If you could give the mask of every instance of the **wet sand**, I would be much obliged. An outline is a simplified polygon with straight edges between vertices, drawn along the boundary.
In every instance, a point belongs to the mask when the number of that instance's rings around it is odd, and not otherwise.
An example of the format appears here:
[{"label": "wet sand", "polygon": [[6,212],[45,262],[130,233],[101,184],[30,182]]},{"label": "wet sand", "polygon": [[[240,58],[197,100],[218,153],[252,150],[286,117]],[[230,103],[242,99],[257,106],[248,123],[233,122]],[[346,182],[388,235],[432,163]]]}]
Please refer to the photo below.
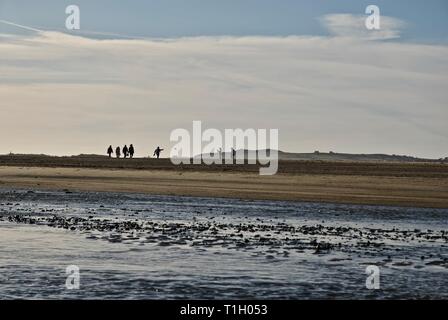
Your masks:
[{"label": "wet sand", "polygon": [[[0,188],[0,282],[2,286],[0,298],[144,299],[405,299],[446,299],[448,295],[447,209],[432,209],[273,201],[255,201],[213,198],[167,196],[101,192],[44,191]],[[65,290],[66,266],[75,264],[81,271],[81,290]],[[376,265],[381,271],[381,289],[372,291],[366,288],[366,266]]]},{"label": "wet sand", "polygon": [[448,165],[429,163],[371,163],[349,162],[295,161],[281,161],[278,174],[274,176],[259,176],[258,166],[248,165],[205,166],[201,165],[173,166],[168,159],[142,159],[124,160],[108,159],[103,157],[83,158],[67,158],[31,156],[19,158],[1,156],[0,161],[0,187],[20,187],[61,190],[125,192],[167,195],[216,197],[262,200],[316,201],[323,202],[361,204],[394,205],[413,207],[448,208]]}]

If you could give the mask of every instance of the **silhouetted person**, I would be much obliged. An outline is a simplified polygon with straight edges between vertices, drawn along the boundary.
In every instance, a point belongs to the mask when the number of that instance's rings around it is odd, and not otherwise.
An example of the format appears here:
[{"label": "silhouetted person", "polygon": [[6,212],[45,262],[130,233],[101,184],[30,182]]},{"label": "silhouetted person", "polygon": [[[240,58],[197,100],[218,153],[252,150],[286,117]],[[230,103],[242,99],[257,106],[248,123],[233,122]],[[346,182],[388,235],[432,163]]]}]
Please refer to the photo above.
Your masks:
[{"label": "silhouetted person", "polygon": [[234,162],[236,155],[236,151],[233,147],[231,151],[232,153],[232,159]]},{"label": "silhouetted person", "polygon": [[123,151],[124,158],[127,158],[128,154],[128,150],[129,152],[127,145],[124,146],[122,151]]},{"label": "silhouetted person", "polygon": [[165,150],[163,149],[162,149],[158,146],[155,150],[153,156],[156,155],[158,159],[159,159],[159,158],[161,151]]},{"label": "silhouetted person", "polygon": [[120,148],[121,147],[117,147],[115,151],[116,155],[116,158],[120,158],[121,153]]},{"label": "silhouetted person", "polygon": [[133,158],[134,152],[135,151],[133,145],[134,144],[130,144],[129,151],[130,158]]},{"label": "silhouetted person", "polygon": [[107,148],[107,152],[109,156],[110,158],[113,152],[113,150],[112,146],[109,146],[108,150]]}]

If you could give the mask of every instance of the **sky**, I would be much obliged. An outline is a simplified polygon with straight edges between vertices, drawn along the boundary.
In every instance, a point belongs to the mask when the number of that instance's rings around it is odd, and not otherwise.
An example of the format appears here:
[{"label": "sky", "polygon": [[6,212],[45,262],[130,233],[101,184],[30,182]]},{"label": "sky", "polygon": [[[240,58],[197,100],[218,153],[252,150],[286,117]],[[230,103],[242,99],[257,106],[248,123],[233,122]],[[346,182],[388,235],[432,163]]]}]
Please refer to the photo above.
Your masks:
[{"label": "sky", "polygon": [[[177,128],[191,129],[193,120],[201,120],[205,128],[278,128],[280,150],[295,152],[329,151],[355,153],[384,153],[436,158],[448,156],[448,109],[448,3],[444,0],[413,1],[407,0],[372,1],[352,0],[331,1],[315,0],[232,0],[74,1],[0,0],[0,153],[41,153],[59,155],[87,153],[105,153],[106,147],[134,143],[138,156],[148,156],[157,145],[168,148],[170,132]],[[364,27],[365,9],[368,4],[376,4],[381,10],[381,30],[371,31]],[[78,5],[81,12],[81,30],[65,30],[65,7],[72,4]]]}]

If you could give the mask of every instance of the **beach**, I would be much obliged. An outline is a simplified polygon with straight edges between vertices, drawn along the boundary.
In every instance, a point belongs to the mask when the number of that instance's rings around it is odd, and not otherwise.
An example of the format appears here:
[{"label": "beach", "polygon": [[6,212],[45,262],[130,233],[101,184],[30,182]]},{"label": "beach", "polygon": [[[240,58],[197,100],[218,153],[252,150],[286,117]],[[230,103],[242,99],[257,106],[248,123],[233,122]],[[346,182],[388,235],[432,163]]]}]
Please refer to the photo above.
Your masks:
[{"label": "beach", "polygon": [[[433,163],[296,161],[280,161],[278,175],[260,176],[255,165],[191,165],[175,166],[167,159],[112,159],[101,157],[0,156],[0,271],[0,299],[432,299],[447,299],[448,241],[448,165]],[[67,290],[67,266],[76,266],[80,271],[80,290]],[[381,273],[381,287],[377,291],[366,288],[368,269],[374,267]]]},{"label": "beach", "polygon": [[[341,303],[325,306],[319,300],[448,300],[448,107],[448,2],[437,0],[422,4],[403,0],[364,4],[353,1],[160,1],[80,1],[77,5],[58,1],[0,0],[0,118],[0,304],[11,304],[14,314],[28,308],[12,300],[68,300],[67,308],[61,302],[32,304],[35,313],[39,307],[83,312],[83,306],[92,300],[103,318],[108,312],[128,317],[142,307],[144,314],[161,314],[170,319],[281,319],[296,318],[310,310],[316,317],[325,312],[346,316],[349,310]],[[413,314],[412,303],[400,309]]]},{"label": "beach", "polygon": [[[273,201],[151,195],[132,193],[52,191],[0,188],[0,299],[444,299],[448,298],[448,234],[447,209],[426,209],[379,206],[332,204],[312,202]],[[77,266],[80,274],[79,289],[69,291],[65,286],[68,266]],[[377,267],[380,275],[380,288],[372,291],[366,287],[367,267]]]},{"label": "beach", "polygon": [[104,157],[89,157],[1,156],[0,161],[0,186],[61,190],[98,191],[140,193],[162,195],[217,197],[260,200],[309,201],[337,203],[381,205],[393,205],[411,207],[448,208],[448,165],[435,163],[349,162],[309,161],[279,161],[279,174],[271,176],[259,176],[257,165],[189,165],[175,166],[167,159],[111,159]]}]

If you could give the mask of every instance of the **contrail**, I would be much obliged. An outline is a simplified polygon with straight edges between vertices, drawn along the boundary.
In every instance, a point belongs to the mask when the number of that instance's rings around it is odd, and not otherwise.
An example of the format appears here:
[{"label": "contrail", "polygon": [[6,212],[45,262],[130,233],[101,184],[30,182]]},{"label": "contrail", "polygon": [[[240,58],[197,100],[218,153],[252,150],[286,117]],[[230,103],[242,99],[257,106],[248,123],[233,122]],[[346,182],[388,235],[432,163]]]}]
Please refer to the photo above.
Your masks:
[{"label": "contrail", "polygon": [[[91,31],[85,30],[87,31],[80,31],[77,33],[84,34],[98,35],[109,36],[113,36],[131,39],[146,39],[145,37],[133,36],[112,33]],[[18,24],[8,21],[0,19],[0,23],[6,24],[9,25],[28,30],[38,32],[44,32],[44,30],[42,30],[27,26]],[[60,31],[62,32],[66,31],[61,29]],[[70,34],[72,33],[67,33]]]},{"label": "contrail", "polygon": [[[112,33],[104,32],[100,32],[85,30],[86,31],[83,30],[76,32],[80,34],[104,36],[109,36],[113,37],[114,36],[123,38],[130,39],[149,40],[147,39],[158,40],[155,38],[150,38],[139,36],[133,36],[121,34]],[[45,32],[45,30],[42,30],[27,26],[0,19],[0,23],[1,23],[13,26],[27,30],[38,32]],[[67,30],[64,30],[57,28],[58,31],[66,33],[67,34],[73,35],[75,34],[63,32],[66,31]]]},{"label": "contrail", "polygon": [[22,25],[7,21],[3,20],[0,19],[0,23],[2,23],[13,26],[24,29],[37,32],[43,32],[43,30],[41,30],[34,28]]}]

